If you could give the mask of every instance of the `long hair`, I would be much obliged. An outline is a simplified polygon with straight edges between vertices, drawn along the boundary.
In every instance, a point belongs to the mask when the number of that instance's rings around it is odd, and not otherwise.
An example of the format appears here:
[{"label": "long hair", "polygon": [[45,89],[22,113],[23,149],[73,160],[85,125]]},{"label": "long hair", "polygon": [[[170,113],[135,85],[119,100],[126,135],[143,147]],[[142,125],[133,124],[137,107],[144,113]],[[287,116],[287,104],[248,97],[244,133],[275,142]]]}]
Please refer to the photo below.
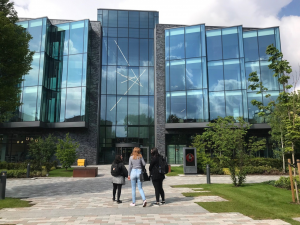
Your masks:
[{"label": "long hair", "polygon": [[131,157],[132,155],[134,160],[142,158],[142,156],[140,152],[141,152],[141,149],[139,147],[135,147],[132,152]]},{"label": "long hair", "polygon": [[116,155],[115,157],[115,161],[114,159],[113,164],[118,164],[124,161],[122,160],[121,155]]},{"label": "long hair", "polygon": [[159,154],[158,149],[154,147],[154,148],[151,149],[151,155],[152,157],[156,157],[160,155]]}]

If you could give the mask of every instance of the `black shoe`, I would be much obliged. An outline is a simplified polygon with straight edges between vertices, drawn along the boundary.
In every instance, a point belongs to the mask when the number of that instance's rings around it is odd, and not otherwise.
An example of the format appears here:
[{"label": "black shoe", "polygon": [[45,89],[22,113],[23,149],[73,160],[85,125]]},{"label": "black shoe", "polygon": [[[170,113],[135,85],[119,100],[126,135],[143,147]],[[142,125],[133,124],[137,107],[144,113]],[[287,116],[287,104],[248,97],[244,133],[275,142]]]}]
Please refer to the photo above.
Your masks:
[{"label": "black shoe", "polygon": [[160,205],[159,202],[155,202],[154,204],[153,202],[153,206],[159,206]]},{"label": "black shoe", "polygon": [[165,201],[162,201],[161,204],[165,204]]},{"label": "black shoe", "polygon": [[113,201],[117,201],[113,198],[112,199]]},{"label": "black shoe", "polygon": [[121,200],[117,200],[117,204],[119,204],[123,202]]}]

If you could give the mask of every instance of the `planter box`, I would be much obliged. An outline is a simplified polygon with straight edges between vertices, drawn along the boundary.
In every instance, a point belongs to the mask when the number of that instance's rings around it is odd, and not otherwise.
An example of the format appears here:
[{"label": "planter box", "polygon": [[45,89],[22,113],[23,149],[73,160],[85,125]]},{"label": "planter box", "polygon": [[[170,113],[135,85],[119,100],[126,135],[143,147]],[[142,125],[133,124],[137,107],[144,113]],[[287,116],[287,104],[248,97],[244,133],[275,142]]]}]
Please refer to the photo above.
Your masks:
[{"label": "planter box", "polygon": [[96,177],[98,174],[98,167],[82,167],[80,168],[74,168],[73,171],[73,177]]}]

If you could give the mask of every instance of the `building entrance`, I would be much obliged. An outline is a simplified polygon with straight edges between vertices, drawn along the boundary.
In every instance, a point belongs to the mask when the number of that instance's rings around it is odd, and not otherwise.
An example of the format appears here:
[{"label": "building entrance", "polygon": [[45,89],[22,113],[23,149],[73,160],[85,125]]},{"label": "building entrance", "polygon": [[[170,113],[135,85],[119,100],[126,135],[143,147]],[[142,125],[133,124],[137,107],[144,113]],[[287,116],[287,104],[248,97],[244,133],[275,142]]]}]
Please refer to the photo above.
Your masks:
[{"label": "building entrance", "polygon": [[[116,144],[116,149],[117,154],[118,154],[122,155],[124,164],[128,164],[129,163],[129,159],[131,154],[134,147],[139,147],[139,144],[129,143],[119,143],[121,144]],[[141,151],[141,153],[146,163],[149,163],[149,147],[140,147]]]}]

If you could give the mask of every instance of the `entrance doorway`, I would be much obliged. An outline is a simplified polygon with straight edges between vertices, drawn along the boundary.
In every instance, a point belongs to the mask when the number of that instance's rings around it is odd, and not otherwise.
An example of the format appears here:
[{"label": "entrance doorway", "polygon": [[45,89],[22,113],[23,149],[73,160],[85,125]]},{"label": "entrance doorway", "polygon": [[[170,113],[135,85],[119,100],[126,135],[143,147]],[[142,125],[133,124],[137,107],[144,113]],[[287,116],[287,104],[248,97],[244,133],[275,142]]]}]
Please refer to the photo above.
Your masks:
[{"label": "entrance doorway", "polygon": [[[119,143],[117,144],[116,145],[116,149],[117,154],[118,154],[122,155],[124,164],[128,164],[129,163],[129,159],[131,154],[134,147],[139,147],[139,144],[131,143]],[[149,163],[149,147],[140,147],[141,151],[141,153],[146,163]]]}]

